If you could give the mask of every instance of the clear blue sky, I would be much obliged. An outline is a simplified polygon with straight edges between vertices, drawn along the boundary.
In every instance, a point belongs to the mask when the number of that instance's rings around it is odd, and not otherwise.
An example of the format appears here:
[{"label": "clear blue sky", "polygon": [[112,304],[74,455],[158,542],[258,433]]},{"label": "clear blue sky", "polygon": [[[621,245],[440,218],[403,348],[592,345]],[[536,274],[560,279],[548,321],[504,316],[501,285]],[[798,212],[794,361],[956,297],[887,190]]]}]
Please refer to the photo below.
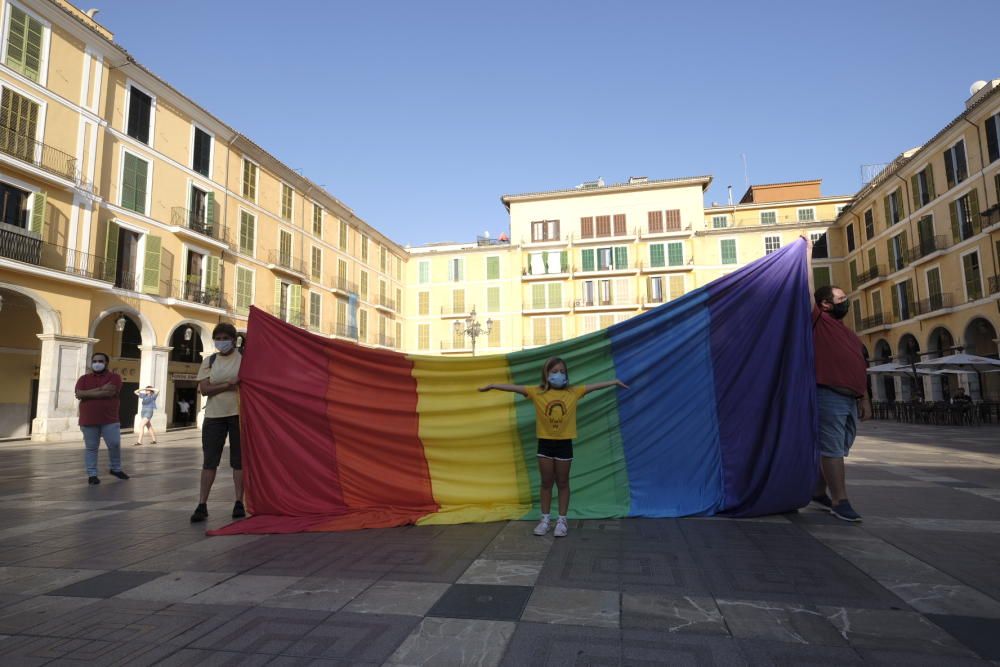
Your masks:
[{"label": "clear blue sky", "polygon": [[488,228],[494,235],[508,227],[501,194],[563,188],[600,177],[614,183],[635,174],[658,178],[711,174],[715,179],[705,201],[725,201],[729,183],[739,197],[745,188],[741,154],[746,153],[751,183],[822,178],[824,194],[852,194],[859,188],[861,164],[887,162],[901,151],[922,143],[961,111],[972,81],[1000,77],[995,34],[1000,17],[998,0],[786,2],[437,2],[213,1],[85,0],[101,10],[98,18],[138,60],[234,127],[348,204],[364,219],[401,244],[470,239]]}]

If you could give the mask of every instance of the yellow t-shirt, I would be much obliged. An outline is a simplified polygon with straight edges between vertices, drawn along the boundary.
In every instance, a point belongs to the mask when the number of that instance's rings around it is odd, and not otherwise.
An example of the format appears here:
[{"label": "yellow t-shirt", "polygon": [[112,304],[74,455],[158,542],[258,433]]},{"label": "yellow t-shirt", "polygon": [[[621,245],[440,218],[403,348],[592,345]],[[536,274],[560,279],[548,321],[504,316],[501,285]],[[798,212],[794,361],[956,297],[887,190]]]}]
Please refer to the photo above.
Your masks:
[{"label": "yellow t-shirt", "polygon": [[[209,364],[211,355],[206,355],[201,364],[196,379],[200,381],[207,378],[211,384],[218,384],[232,380],[237,379],[241,363],[241,355],[239,351],[235,351],[228,355],[217,354],[214,363],[210,369]],[[223,392],[208,397],[204,413],[206,418],[215,418],[239,415],[239,390],[237,386],[236,390]]]},{"label": "yellow t-shirt", "polygon": [[534,405],[536,413],[536,434],[538,438],[551,439],[572,439],[577,437],[576,411],[578,402],[585,392],[585,385],[576,385],[561,389],[550,388],[544,391],[539,386],[525,386],[526,393]]}]

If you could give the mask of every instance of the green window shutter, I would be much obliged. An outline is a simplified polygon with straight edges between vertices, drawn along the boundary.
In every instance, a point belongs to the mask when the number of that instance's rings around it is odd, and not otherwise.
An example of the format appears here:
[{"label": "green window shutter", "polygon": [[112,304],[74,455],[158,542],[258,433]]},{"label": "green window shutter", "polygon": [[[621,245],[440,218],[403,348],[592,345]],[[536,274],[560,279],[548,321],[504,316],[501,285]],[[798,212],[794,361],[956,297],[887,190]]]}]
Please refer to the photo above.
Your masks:
[{"label": "green window shutter", "polygon": [[40,78],[41,54],[43,27],[41,23],[29,16],[21,9],[11,6],[6,59],[6,64],[30,79],[37,82]]},{"label": "green window shutter", "polygon": [[875,248],[869,248],[868,253],[868,269],[871,270],[876,268],[877,262],[876,252]]},{"label": "green window shutter", "polygon": [[212,256],[207,257],[206,271],[205,288],[206,290],[215,290],[219,289],[220,283],[220,261],[218,257]]},{"label": "green window shutter", "polygon": [[206,192],[205,204],[206,208],[205,217],[206,226],[209,232],[209,234],[215,236],[215,232],[214,228],[215,222],[215,211],[214,192]]},{"label": "green window shutter", "polygon": [[568,251],[561,251],[560,256],[560,273],[569,273]]},{"label": "green window shutter", "polygon": [[906,266],[909,262],[909,250],[907,232],[904,230],[899,236],[899,252],[902,266]]},{"label": "green window shutter", "polygon": [[460,259],[456,263],[456,280],[460,281],[464,280],[464,261]]},{"label": "green window shutter", "polygon": [[147,294],[159,294],[161,254],[161,249],[162,241],[160,237],[147,234],[146,241],[144,263],[142,291]]},{"label": "green window shutter", "polygon": [[896,258],[894,251],[893,239],[889,238],[886,242],[887,246],[887,256],[889,260],[890,267],[889,265],[890,272],[896,270],[900,268],[897,263]]},{"label": "green window shutter", "polygon": [[901,221],[906,215],[901,187],[892,194],[896,203],[896,207],[899,218]]},{"label": "green window shutter", "polygon": [[953,200],[949,205],[952,232],[954,243],[958,243],[962,240],[958,216],[958,202]]},{"label": "green window shutter", "polygon": [[667,245],[668,255],[668,262],[669,266],[679,266],[683,265],[683,244],[674,242]]},{"label": "green window shutter", "polygon": [[931,165],[928,165],[925,170],[926,176],[926,180],[929,198],[932,200],[936,197],[935,191],[933,173],[933,169]]},{"label": "green window shutter", "polygon": [[302,308],[302,285],[291,285],[289,291],[289,321],[294,324],[301,324]]},{"label": "green window shutter", "polygon": [[931,296],[939,296],[942,291],[940,279],[940,272],[936,269],[927,272],[928,289]]},{"label": "green window shutter", "polygon": [[595,271],[595,257],[593,249],[585,249],[581,251],[582,269],[584,271]]},{"label": "green window shutter", "polygon": [[889,199],[890,198],[886,197],[883,200],[884,208],[884,212],[886,227],[892,226],[893,222],[891,217],[891,213]]},{"label": "green window shutter", "polygon": [[859,280],[858,276],[857,265],[857,260],[851,260],[849,264],[849,268],[852,290],[856,288]]},{"label": "green window shutter", "polygon": [[252,298],[252,272],[240,266],[237,270],[237,309],[241,312],[246,312],[250,305]]},{"label": "green window shutter", "polygon": [[493,256],[491,257],[487,257],[487,280],[495,280],[500,278],[500,258]]},{"label": "green window shutter", "polygon": [[278,277],[275,280],[274,303],[274,310],[273,314],[278,317],[281,317],[280,306],[281,308],[281,298],[282,282]]},{"label": "green window shutter", "polygon": [[114,281],[116,276],[117,259],[120,229],[118,225],[110,219],[106,223],[105,266],[105,280]]},{"label": "green window shutter", "polygon": [[146,192],[148,164],[143,160],[126,152],[124,162],[121,199],[121,207],[143,214],[146,214]]},{"label": "green window shutter", "polygon": [[536,284],[532,286],[532,307],[535,309],[540,309],[545,307],[545,284]]},{"label": "green window shutter", "polygon": [[500,310],[500,287],[490,287],[487,291],[487,310],[490,312],[496,312]]},{"label": "green window shutter", "polygon": [[651,267],[661,267],[665,266],[664,248],[663,244],[652,244],[650,247],[650,263]]},{"label": "green window shutter", "polygon": [[628,268],[627,250],[627,246],[616,246],[614,249],[614,268],[617,270]]},{"label": "green window shutter", "polygon": [[737,264],[736,240],[732,239],[725,239],[720,242],[721,258],[723,264]]},{"label": "green window shutter", "polygon": [[914,307],[913,286],[911,280],[907,280],[904,284],[904,290],[908,312],[912,315],[914,314]]},{"label": "green window shutter", "polygon": [[911,201],[913,210],[917,210],[920,206],[918,175],[913,175],[910,179]]},{"label": "green window shutter", "polygon": [[448,266],[448,281],[453,283],[456,279],[456,264],[454,260],[448,260],[447,264]]},{"label": "green window shutter", "polygon": [[548,304],[550,308],[556,308],[561,307],[561,289],[562,285],[559,283],[550,283],[548,286]]},{"label": "green window shutter", "polygon": [[38,235],[42,235],[44,228],[44,224],[46,217],[47,196],[45,192],[40,191],[33,194],[32,199],[32,211],[30,225],[30,230]]},{"label": "green window shutter", "polygon": [[981,223],[980,209],[978,199],[978,190],[974,188],[968,193],[969,203],[969,207],[971,215],[971,225],[973,234],[977,234],[982,230]]}]

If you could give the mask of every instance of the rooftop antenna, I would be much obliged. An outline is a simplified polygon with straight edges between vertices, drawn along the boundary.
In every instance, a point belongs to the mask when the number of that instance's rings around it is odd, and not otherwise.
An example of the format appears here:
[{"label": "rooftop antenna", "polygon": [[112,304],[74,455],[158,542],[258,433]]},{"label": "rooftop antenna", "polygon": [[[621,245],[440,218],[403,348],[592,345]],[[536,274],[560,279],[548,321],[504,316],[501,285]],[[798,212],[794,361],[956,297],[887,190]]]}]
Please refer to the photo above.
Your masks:
[{"label": "rooftop antenna", "polygon": [[733,191],[732,184],[726,187],[728,187],[728,204],[731,208],[733,205]]},{"label": "rooftop antenna", "polygon": [[743,164],[744,170],[745,186],[749,187],[750,183],[748,167],[747,159],[745,153],[741,153]]}]

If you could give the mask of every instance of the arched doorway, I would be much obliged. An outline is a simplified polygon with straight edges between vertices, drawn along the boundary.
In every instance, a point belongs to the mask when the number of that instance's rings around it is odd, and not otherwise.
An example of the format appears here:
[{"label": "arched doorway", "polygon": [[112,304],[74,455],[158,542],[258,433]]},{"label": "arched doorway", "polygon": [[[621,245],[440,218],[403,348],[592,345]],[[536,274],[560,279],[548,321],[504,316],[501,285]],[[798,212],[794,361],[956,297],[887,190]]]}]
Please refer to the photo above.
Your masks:
[{"label": "arched doorway", "polygon": [[[896,400],[895,382],[892,376],[887,374],[881,374],[878,380],[882,395],[883,396],[879,397],[873,394],[878,399],[883,400],[889,403],[894,403]],[[874,345],[875,358],[871,361],[872,365],[878,365],[890,363],[893,357],[891,347],[885,339],[881,339]]]},{"label": "arched doorway", "polygon": [[[919,341],[911,334],[904,334],[900,339],[898,346],[897,364],[911,366],[921,360]],[[923,397],[923,385],[914,371],[901,376],[901,399],[905,401]]]},{"label": "arched doorway", "polygon": [[203,358],[205,342],[205,329],[197,322],[185,321],[177,325],[171,334],[168,344],[172,347],[168,368],[169,383],[166,398],[168,420],[172,426],[193,426],[196,422],[200,402],[197,390],[197,373]]},{"label": "arched doorway", "polygon": [[[994,359],[998,359],[997,331],[994,325],[985,318],[978,317],[969,322],[964,333],[965,353]],[[1000,373],[968,374],[970,393],[974,400],[1000,400]],[[982,390],[978,387],[982,381]]]},{"label": "arched doorway", "polygon": [[0,315],[4,324],[0,329],[0,365],[4,370],[4,378],[0,386],[0,439],[13,438],[27,438],[31,433],[31,424],[37,413],[37,408],[42,341],[37,336],[43,333],[43,323],[37,311],[36,302],[25,294],[6,289],[0,288]]},{"label": "arched doorway", "polygon": [[143,345],[142,324],[135,313],[126,311],[109,311],[101,315],[92,328],[92,337],[99,340],[93,346],[93,352],[102,352],[108,355],[111,361],[109,369],[121,376],[123,382],[120,397],[119,416],[122,430],[125,431],[133,427],[138,408],[138,397],[133,393],[139,388],[141,367],[141,352],[139,348]]},{"label": "arched doorway", "polygon": [[[955,353],[955,345],[953,335],[945,327],[937,327],[930,334],[928,338],[927,353],[926,358],[931,359],[949,355]],[[931,390],[929,398],[934,401],[942,401],[949,402],[959,385],[958,376],[950,373],[930,376],[927,381]]]}]

